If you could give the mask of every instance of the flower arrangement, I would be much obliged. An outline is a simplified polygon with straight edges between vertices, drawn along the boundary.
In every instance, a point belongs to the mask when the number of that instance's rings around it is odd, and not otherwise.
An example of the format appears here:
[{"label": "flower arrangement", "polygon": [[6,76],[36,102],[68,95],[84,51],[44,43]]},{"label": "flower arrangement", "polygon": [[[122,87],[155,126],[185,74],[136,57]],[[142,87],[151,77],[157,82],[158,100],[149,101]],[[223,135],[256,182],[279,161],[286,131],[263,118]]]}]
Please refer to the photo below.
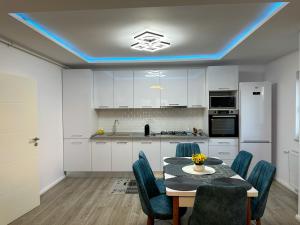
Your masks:
[{"label": "flower arrangement", "polygon": [[195,165],[203,165],[205,161],[207,158],[207,156],[205,154],[201,153],[197,154],[193,154],[192,157],[192,161],[193,161]]}]

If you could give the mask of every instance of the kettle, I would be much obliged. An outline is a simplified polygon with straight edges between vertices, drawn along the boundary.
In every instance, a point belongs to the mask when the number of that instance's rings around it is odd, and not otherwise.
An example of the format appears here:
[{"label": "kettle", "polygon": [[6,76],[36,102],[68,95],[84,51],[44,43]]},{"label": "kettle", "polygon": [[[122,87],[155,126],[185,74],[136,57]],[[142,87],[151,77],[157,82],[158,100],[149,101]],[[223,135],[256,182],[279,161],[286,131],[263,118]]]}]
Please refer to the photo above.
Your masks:
[{"label": "kettle", "polygon": [[144,128],[144,134],[145,136],[149,136],[150,134],[150,128],[149,124],[146,124]]}]

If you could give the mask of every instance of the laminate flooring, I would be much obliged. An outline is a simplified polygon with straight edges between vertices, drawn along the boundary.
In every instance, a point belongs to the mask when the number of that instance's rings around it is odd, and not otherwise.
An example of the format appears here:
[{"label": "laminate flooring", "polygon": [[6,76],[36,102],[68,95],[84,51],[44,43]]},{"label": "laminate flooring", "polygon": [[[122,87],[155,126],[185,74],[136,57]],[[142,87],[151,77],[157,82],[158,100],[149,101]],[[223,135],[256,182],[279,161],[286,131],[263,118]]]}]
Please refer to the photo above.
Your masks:
[{"label": "laminate flooring", "polygon": [[[41,205],[13,222],[9,225],[146,225],[146,217],[141,209],[138,194],[111,194],[110,192],[113,184],[117,178],[106,176],[101,177],[68,177],[47,192],[41,196]],[[295,219],[297,208],[297,196],[276,182],[274,182],[271,188],[266,210],[262,221],[262,225],[299,225]],[[156,221],[154,225],[170,225],[172,221]],[[182,225],[186,224],[191,211],[191,208],[185,217],[182,218]]]}]

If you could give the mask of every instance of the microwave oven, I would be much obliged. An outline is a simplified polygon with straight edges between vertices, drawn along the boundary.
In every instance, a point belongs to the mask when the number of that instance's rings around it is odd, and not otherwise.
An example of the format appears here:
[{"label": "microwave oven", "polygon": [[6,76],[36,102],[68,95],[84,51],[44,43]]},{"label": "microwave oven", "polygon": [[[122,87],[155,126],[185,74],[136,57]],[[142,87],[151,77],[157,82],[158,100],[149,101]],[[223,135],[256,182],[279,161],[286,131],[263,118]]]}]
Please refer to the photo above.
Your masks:
[{"label": "microwave oven", "polygon": [[209,101],[209,108],[212,109],[236,109],[236,96],[210,96]]}]

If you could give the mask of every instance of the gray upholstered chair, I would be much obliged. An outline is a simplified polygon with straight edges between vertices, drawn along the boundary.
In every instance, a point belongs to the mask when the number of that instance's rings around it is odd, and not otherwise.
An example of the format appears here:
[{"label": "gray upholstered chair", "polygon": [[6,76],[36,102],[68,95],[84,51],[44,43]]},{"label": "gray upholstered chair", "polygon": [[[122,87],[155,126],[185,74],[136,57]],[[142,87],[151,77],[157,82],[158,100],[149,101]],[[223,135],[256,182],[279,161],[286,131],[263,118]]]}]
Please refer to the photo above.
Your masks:
[{"label": "gray upholstered chair", "polygon": [[241,176],[244,179],[248,178],[247,177],[248,170],[252,160],[253,156],[252,154],[246,151],[240,151],[236,158],[235,159],[231,166],[231,169]]},{"label": "gray upholstered chair", "polygon": [[161,194],[167,193],[166,192],[166,188],[164,184],[164,180],[162,179],[156,179],[153,172],[149,162],[144,152],[142,151],[140,151],[139,154],[139,159],[144,159],[149,170],[150,170],[151,174],[151,175],[155,181],[156,184]]},{"label": "gray upholstered chair", "polygon": [[[143,212],[148,216],[147,225],[154,225],[154,219],[168,220],[172,219],[173,211],[173,207],[172,199],[164,194],[160,193],[147,164],[144,159],[138,159],[133,165],[133,170],[137,184],[139,195],[140,200]],[[180,214],[183,215],[187,209],[181,208]]]},{"label": "gray upholstered chair", "polygon": [[252,220],[256,220],[256,224],[259,225],[261,224],[260,220],[264,213],[267,201],[270,188],[274,177],[276,172],[276,168],[271,163],[261,160],[263,161],[258,162],[251,173],[248,179],[248,181],[253,187],[257,189],[259,193],[257,197],[252,199],[252,210],[251,214]]},{"label": "gray upholstered chair", "polygon": [[193,154],[197,154],[201,152],[198,144],[196,143],[178,143],[176,147],[176,157],[192,157]]},{"label": "gray upholstered chair", "polygon": [[192,214],[189,221],[189,225],[246,225],[246,215],[247,193],[246,189],[242,187],[232,186],[206,185],[198,187],[197,191],[193,209]]}]

